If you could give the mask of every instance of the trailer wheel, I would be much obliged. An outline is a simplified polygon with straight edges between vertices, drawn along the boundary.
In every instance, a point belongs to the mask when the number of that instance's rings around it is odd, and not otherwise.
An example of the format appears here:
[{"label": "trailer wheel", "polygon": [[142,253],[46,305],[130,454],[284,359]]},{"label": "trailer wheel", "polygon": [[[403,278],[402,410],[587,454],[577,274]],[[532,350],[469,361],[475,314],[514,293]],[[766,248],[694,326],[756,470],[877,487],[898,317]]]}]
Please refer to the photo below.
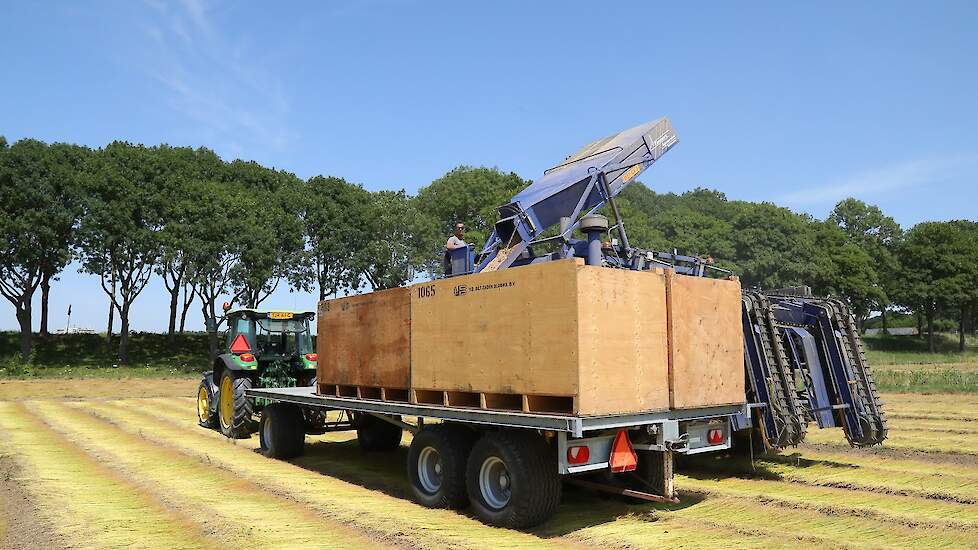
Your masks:
[{"label": "trailer wheel", "polygon": [[[369,414],[363,413],[357,415],[356,421],[358,442],[362,451],[374,452],[391,451],[397,449],[400,445],[403,429],[398,426]],[[395,419],[400,420],[400,416],[394,416]]]},{"label": "trailer wheel", "polygon": [[197,395],[197,399],[198,421],[200,426],[210,429],[216,428],[218,424],[217,414],[213,407],[214,401],[214,395],[212,391],[211,385],[205,378],[199,385]]},{"label": "trailer wheel", "polygon": [[239,439],[248,438],[256,430],[252,416],[253,412],[253,402],[245,396],[245,390],[252,388],[252,380],[246,375],[237,373],[234,371],[226,370],[222,376],[218,394],[218,414],[220,427],[223,434],[230,438]]},{"label": "trailer wheel", "polygon": [[426,507],[458,509],[463,508],[468,504],[468,498],[465,477],[467,459],[475,438],[475,433],[465,427],[446,424],[435,424],[420,431],[413,438],[408,455],[407,464],[408,475],[415,500]]},{"label": "trailer wheel", "polygon": [[270,458],[287,459],[299,456],[303,453],[305,432],[302,411],[298,406],[282,403],[274,403],[265,407],[262,412],[259,430],[260,452],[265,456]]},{"label": "trailer wheel", "polygon": [[471,504],[476,515],[485,523],[496,526],[510,528],[525,528],[537,525],[547,520],[555,511],[560,499],[561,487],[554,451],[539,434],[531,432],[497,432],[486,434],[474,447],[467,462],[466,481]]}]

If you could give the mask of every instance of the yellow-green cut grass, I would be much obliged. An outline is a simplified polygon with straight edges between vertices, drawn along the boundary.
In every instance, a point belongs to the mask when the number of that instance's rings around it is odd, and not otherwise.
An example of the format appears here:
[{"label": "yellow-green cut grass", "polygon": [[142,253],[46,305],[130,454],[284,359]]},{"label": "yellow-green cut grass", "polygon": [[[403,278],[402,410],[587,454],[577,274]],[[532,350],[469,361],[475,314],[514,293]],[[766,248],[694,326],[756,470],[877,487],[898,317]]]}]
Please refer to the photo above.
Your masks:
[{"label": "yellow-green cut grass", "polygon": [[[978,437],[969,433],[936,433],[932,431],[905,429],[899,430],[894,429],[889,431],[886,439],[883,444],[885,448],[901,450],[920,451],[935,453],[946,453],[978,455]],[[806,443],[842,446],[849,446],[840,430],[810,430],[806,436]]]},{"label": "yellow-green cut grass", "polygon": [[891,431],[903,431],[907,430],[928,431],[959,433],[969,433],[978,434],[978,421],[962,419],[909,418],[898,415],[894,417],[888,417],[888,426]]},{"label": "yellow-green cut grass", "polygon": [[781,480],[819,486],[853,489],[889,494],[919,496],[939,500],[947,500],[969,504],[978,503],[978,487],[973,483],[961,483],[960,479],[942,477],[934,473],[938,465],[933,465],[931,470],[898,473],[865,468],[855,469],[845,469],[817,463],[802,467],[766,461],[763,465],[766,474]]},{"label": "yellow-green cut grass", "polygon": [[[277,495],[294,500],[328,518],[383,534],[386,538],[412,545],[439,547],[500,548],[526,548],[548,546],[548,541],[532,534],[488,527],[474,519],[452,511],[427,509],[407,500],[406,481],[402,473],[396,497],[388,494],[389,487],[373,484],[371,489],[327,475],[321,475],[321,471],[333,472],[329,469],[332,458],[328,453],[303,457],[304,467],[282,461],[266,459],[253,451],[257,446],[256,438],[230,442],[215,432],[197,427],[192,410],[178,417],[163,409],[148,409],[140,401],[72,402],[76,408],[97,412],[131,433],[140,433],[152,441],[169,446],[182,453],[205,461]],[[370,469],[396,461],[397,469],[403,471],[403,452],[400,456],[364,455],[357,467]],[[553,546],[562,546],[567,543],[554,541]]]},{"label": "yellow-green cut grass", "polygon": [[196,459],[127,432],[92,415],[56,402],[35,403],[32,408],[67,438],[130,479],[135,479],[149,491],[158,494],[174,507],[183,509],[201,522],[223,546],[254,546],[262,548],[359,548],[381,545],[343,525],[322,519],[307,509],[289,500],[276,497],[229,473],[209,466]]},{"label": "yellow-green cut grass", "polygon": [[849,516],[872,517],[881,521],[928,527],[978,530],[978,507],[973,505],[915,497],[882,494],[863,490],[812,486],[753,478],[749,479],[735,477],[717,478],[681,474],[676,476],[676,484],[684,491],[691,491],[702,494],[759,501],[772,506],[812,511],[832,516]]},{"label": "yellow-green cut grass", "polygon": [[[885,452],[873,451],[866,453],[853,452],[850,448],[804,444],[797,449],[777,456],[761,458],[760,462],[778,462],[799,467],[808,467],[812,461],[822,463],[826,466],[838,468],[853,468],[853,475],[858,476],[863,472],[877,472],[900,476],[910,472],[933,476],[933,479],[947,479],[952,484],[961,484],[978,483],[978,463],[974,466],[899,456],[887,456]],[[940,455],[936,455],[935,459],[941,459]]]},{"label": "yellow-green cut grass", "polygon": [[113,398],[128,397],[167,397],[192,396],[200,379],[176,378],[160,378],[152,379],[132,378],[111,380],[105,379],[42,379],[26,380],[0,379],[0,400],[69,399]]},{"label": "yellow-green cut grass", "polygon": [[791,546],[830,547],[857,547],[926,548],[975,547],[978,543],[978,531],[950,530],[943,526],[908,525],[893,521],[869,517],[828,514],[819,511],[771,506],[758,499],[721,497],[707,499],[700,503],[682,510],[682,515],[689,520],[714,523],[720,525],[739,525],[746,532],[752,532],[787,541]]},{"label": "yellow-green cut grass", "polygon": [[12,451],[22,465],[25,477],[23,485],[36,501],[44,520],[55,527],[74,548],[120,549],[139,548],[215,548],[187,517],[168,509],[136,485],[122,478],[32,416],[21,403],[1,402],[0,407],[0,429],[4,434],[5,447]]}]

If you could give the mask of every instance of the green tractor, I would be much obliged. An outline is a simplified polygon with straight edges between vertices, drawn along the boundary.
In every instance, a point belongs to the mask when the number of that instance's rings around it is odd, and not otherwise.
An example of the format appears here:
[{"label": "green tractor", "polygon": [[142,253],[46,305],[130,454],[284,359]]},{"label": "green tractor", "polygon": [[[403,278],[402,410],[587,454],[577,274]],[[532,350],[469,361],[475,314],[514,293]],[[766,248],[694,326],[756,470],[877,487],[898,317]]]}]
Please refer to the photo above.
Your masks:
[{"label": "green tractor", "polygon": [[[317,361],[310,324],[316,313],[307,311],[269,311],[245,308],[227,310],[226,319],[228,323],[224,351],[213,363],[213,370],[205,372],[198,389],[198,417],[201,426],[219,430],[226,436],[232,438],[247,438],[257,430],[257,418],[265,403],[244,396],[247,389],[259,387],[290,387],[315,385]],[[303,411],[306,433],[323,433],[325,417],[313,410]]]}]

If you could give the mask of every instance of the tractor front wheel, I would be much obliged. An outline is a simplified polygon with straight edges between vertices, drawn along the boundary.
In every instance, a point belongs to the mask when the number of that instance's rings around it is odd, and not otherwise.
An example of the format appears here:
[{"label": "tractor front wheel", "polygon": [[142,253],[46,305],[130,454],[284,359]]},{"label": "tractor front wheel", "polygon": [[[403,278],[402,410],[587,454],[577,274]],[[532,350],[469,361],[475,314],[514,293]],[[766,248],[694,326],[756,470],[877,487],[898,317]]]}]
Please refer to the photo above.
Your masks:
[{"label": "tractor front wheel", "polygon": [[255,423],[253,419],[253,404],[250,399],[245,396],[245,390],[252,388],[252,381],[248,376],[234,371],[226,370],[222,376],[218,394],[218,413],[221,432],[227,437],[237,439],[248,438],[255,430]]},{"label": "tractor front wheel", "polygon": [[201,382],[198,388],[197,399],[199,425],[206,428],[211,429],[216,428],[218,423],[216,411],[213,406],[214,397],[211,386],[208,380],[204,378]]}]

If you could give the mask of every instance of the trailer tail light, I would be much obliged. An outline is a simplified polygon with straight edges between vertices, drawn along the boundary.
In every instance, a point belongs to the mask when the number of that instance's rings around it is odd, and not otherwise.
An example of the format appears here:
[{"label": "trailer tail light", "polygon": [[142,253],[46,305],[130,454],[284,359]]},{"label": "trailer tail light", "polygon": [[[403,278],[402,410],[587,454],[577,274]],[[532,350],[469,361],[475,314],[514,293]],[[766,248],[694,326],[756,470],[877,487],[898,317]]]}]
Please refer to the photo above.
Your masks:
[{"label": "trailer tail light", "polygon": [[722,429],[710,429],[708,433],[708,442],[712,445],[716,445],[720,444],[724,442],[724,434]]},{"label": "trailer tail light", "polygon": [[251,353],[244,353],[239,356],[239,357],[242,362],[249,363],[255,361],[255,356]]},{"label": "trailer tail light", "polygon": [[241,354],[246,352],[250,352],[250,345],[246,337],[242,334],[238,334],[233,341],[230,347],[230,351],[235,354]]},{"label": "trailer tail light", "polygon": [[613,443],[609,462],[610,466],[611,472],[616,473],[634,471],[637,467],[637,456],[630,442],[626,431],[620,430],[616,436]]},{"label": "trailer tail light", "polygon": [[567,448],[567,462],[573,465],[587,464],[590,458],[589,447],[585,445],[586,446],[575,446]]},{"label": "trailer tail light", "polygon": [[305,355],[305,359],[308,361],[312,362],[316,362],[318,359],[318,355],[315,353],[309,353]]}]

